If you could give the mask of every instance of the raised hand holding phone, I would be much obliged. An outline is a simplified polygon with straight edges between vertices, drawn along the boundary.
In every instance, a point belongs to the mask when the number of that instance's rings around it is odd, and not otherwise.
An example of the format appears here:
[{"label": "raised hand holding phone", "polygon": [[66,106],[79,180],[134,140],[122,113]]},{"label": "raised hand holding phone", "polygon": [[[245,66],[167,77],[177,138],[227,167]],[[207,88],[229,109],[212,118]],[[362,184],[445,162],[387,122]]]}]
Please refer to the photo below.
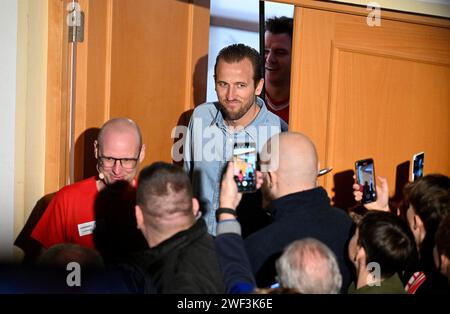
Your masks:
[{"label": "raised hand holding phone", "polygon": [[357,181],[359,188],[362,193],[362,197],[361,201],[363,204],[375,202],[377,200],[376,185],[375,181],[374,164],[373,159],[369,158],[369,159],[360,160],[355,162],[355,170]]},{"label": "raised hand holding phone", "polygon": [[[219,202],[219,206],[229,208],[236,209],[242,197],[242,192],[239,192],[234,177],[234,162],[227,162],[226,170],[222,178],[221,185]],[[256,189],[258,189],[262,186],[263,182],[263,176],[260,171],[256,171]]]},{"label": "raised hand holding phone", "polygon": [[239,193],[238,188],[234,179],[234,162],[228,162],[226,170],[222,178],[221,185],[219,202],[219,206],[222,207],[236,209],[242,197],[242,193]]},{"label": "raised hand holding phone", "polygon": [[[385,177],[376,176],[380,184],[376,184],[377,196],[377,201],[364,204],[364,207],[370,210],[379,210],[388,212],[390,211],[389,206],[389,191],[388,182]],[[355,201],[360,202],[362,199],[362,193],[360,190],[360,186],[357,182],[353,186],[353,194],[355,198]],[[353,177],[356,179],[356,176]]]}]

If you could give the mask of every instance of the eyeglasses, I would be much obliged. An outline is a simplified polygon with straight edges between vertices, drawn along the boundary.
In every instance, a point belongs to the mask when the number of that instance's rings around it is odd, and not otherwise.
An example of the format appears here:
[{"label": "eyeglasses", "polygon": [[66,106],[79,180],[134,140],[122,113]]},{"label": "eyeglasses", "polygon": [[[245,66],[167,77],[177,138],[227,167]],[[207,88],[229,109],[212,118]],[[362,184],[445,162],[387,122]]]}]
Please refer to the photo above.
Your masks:
[{"label": "eyeglasses", "polygon": [[108,156],[98,156],[99,161],[101,166],[104,168],[111,168],[115,166],[117,161],[119,161],[121,166],[122,167],[126,169],[134,169],[136,166],[140,155],[141,149],[139,149],[139,153],[137,157],[138,158],[116,158]]},{"label": "eyeglasses", "polygon": [[103,168],[110,168],[114,167],[117,161],[119,161],[121,166],[122,167],[126,169],[131,169],[135,168],[137,164],[138,158],[117,158],[105,156],[99,156],[99,160]]}]

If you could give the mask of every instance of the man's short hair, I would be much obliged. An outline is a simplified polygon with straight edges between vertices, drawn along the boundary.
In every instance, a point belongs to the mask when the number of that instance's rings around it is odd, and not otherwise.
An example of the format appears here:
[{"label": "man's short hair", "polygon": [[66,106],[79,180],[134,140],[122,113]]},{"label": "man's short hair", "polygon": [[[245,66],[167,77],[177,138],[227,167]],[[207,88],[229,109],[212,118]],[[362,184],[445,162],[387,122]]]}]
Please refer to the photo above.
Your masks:
[{"label": "man's short hair", "polygon": [[141,171],[138,179],[137,198],[137,203],[142,209],[144,216],[151,217],[162,217],[176,213],[180,213],[188,215],[192,213],[192,200],[193,194],[189,178],[185,172],[179,166],[162,162],[156,162],[151,165],[146,167]]},{"label": "man's short hair", "polygon": [[405,200],[413,207],[415,212],[420,218],[423,221],[426,232],[434,235],[442,218],[449,214],[450,214],[450,178],[444,175],[438,174],[429,174],[413,182],[407,184],[404,189]]},{"label": "man's short hair", "polygon": [[263,66],[262,59],[258,51],[251,47],[247,46],[243,44],[232,44],[222,49],[217,56],[215,65],[214,70],[214,76],[216,80],[217,74],[217,65],[221,59],[227,63],[232,63],[239,62],[246,58],[251,62],[253,69],[253,77],[255,88],[259,82],[263,77],[262,68]]},{"label": "man's short hair", "polygon": [[415,254],[415,242],[413,234],[407,224],[398,217],[390,213],[384,212],[377,211],[373,212],[368,212],[362,219],[358,227],[359,231],[358,244],[364,248],[366,253],[366,260],[367,264],[373,262],[379,263],[380,269],[380,274],[382,278],[387,278],[391,276],[395,273],[400,273],[407,268],[408,262]]},{"label": "man's short hair", "polygon": [[292,242],[285,250],[283,254],[276,262],[276,268],[281,287],[297,289],[300,293],[311,294],[335,294],[339,293],[342,283],[342,278],[335,255],[328,247],[317,239],[310,238],[306,238]]},{"label": "man's short hair", "polygon": [[413,182],[407,184],[404,189],[404,193],[406,202],[413,207],[414,211],[422,220],[425,231],[425,236],[420,245],[419,250],[422,265],[425,271],[430,271],[434,269],[433,252],[435,237],[437,229],[441,221],[445,216],[450,214],[450,178],[444,175],[438,174],[429,174]]},{"label": "man's short hair", "polygon": [[443,254],[445,256],[450,259],[450,214],[443,219],[442,220],[436,233],[435,240],[435,242],[439,255]]},{"label": "man's short hair", "polygon": [[289,35],[292,41],[293,31],[293,19],[285,16],[280,16],[282,17],[275,17],[267,19],[265,23],[265,31],[267,31],[273,34],[281,34],[285,33]]}]

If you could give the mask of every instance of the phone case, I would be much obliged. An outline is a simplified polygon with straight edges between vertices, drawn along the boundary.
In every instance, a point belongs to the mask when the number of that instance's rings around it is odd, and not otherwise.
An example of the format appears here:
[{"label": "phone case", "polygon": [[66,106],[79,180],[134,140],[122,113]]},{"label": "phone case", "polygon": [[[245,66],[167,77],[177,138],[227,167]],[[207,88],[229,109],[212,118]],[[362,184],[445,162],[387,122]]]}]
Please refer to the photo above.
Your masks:
[{"label": "phone case", "polygon": [[377,197],[376,188],[375,175],[374,164],[373,159],[369,158],[368,159],[360,160],[355,163],[355,170],[358,184],[360,185],[360,189],[363,194],[361,202],[364,204],[369,203],[376,201]]},{"label": "phone case", "polygon": [[247,193],[256,192],[256,158],[257,160],[256,145],[253,143],[236,143],[233,150],[234,174],[234,178],[237,184],[239,192]]},{"label": "phone case", "polygon": [[423,176],[424,158],[424,152],[421,152],[414,155],[413,156],[412,161],[411,180],[414,181]]}]

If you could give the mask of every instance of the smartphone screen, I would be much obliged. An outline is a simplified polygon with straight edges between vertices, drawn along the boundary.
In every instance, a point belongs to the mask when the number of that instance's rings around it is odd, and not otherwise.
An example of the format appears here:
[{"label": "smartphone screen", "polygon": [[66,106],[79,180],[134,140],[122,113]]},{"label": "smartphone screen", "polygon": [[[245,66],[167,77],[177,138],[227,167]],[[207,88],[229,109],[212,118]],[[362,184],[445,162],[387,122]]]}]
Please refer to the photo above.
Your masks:
[{"label": "smartphone screen", "polygon": [[424,152],[419,152],[421,153],[418,153],[413,156],[412,167],[412,181],[416,181],[419,178],[423,176],[424,158]]},{"label": "smartphone screen", "polygon": [[362,199],[362,203],[368,203],[376,201],[377,197],[376,190],[376,186],[374,168],[374,164],[373,159],[366,159],[355,162],[355,166],[357,181],[360,186],[360,190],[363,194]]},{"label": "smartphone screen", "polygon": [[246,193],[256,191],[256,166],[257,156],[256,147],[255,143],[235,143],[233,151],[234,173],[234,178],[237,184],[238,191]]}]

